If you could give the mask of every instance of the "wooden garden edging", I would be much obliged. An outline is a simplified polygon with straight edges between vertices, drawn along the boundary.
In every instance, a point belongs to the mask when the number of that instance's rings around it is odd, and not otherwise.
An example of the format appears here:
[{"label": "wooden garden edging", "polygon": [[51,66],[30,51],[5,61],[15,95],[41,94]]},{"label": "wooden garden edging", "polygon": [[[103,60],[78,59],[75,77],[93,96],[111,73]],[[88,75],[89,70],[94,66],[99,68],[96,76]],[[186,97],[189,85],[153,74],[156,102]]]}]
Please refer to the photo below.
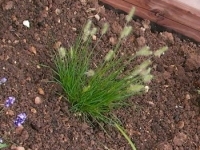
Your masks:
[{"label": "wooden garden edging", "polygon": [[135,15],[143,18],[148,19],[160,25],[164,26],[191,38],[199,42],[200,42],[200,0],[168,0],[100,0],[100,1],[113,7],[124,11],[128,13],[132,7],[132,6],[136,7]]}]

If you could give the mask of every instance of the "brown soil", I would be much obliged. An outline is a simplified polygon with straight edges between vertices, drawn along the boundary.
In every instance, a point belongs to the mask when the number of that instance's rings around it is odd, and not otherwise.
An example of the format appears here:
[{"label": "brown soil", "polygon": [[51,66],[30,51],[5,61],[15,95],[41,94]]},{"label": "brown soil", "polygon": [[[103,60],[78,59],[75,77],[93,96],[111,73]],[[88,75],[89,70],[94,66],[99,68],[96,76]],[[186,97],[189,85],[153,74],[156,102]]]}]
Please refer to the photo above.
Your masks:
[{"label": "brown soil", "polygon": [[[81,29],[88,18],[92,18],[94,24],[100,27],[104,21],[108,21],[111,25],[110,31],[101,41],[99,45],[96,49],[100,56],[110,49],[124,24],[125,20],[125,15],[121,13],[117,13],[112,10],[104,9],[94,2],[86,3],[76,0],[31,0],[27,1],[15,0],[10,1],[6,0],[0,0],[0,7],[0,78],[5,77],[9,80],[5,84],[0,86],[0,102],[2,105],[8,96],[16,96],[16,101],[12,107],[0,113],[0,137],[6,138],[11,143],[11,147],[6,149],[14,149],[15,145],[24,147],[27,150],[130,150],[130,146],[121,134],[112,127],[105,125],[106,133],[96,126],[92,126],[82,121],[69,111],[70,105],[60,97],[58,93],[62,93],[61,88],[54,83],[47,82],[53,80],[53,72],[47,67],[39,66],[42,64],[53,67],[52,57],[53,58],[55,43],[61,42],[63,46],[68,47],[72,45],[76,36],[79,34]],[[165,45],[169,45],[169,50],[160,58],[153,58],[153,73],[155,76],[150,86],[149,92],[129,99],[131,106],[114,111],[114,112],[121,120],[125,129],[135,144],[138,150],[200,150],[199,137],[200,139],[200,119],[199,110],[200,98],[197,94],[196,89],[200,87],[200,45],[180,38],[175,34],[167,32],[152,32],[150,24],[147,20],[133,20],[130,24],[134,27],[134,31],[129,38],[125,41],[123,46],[124,52],[132,54],[137,50],[144,45],[149,45],[153,51]],[[15,129],[13,125],[13,120],[19,112],[25,112],[28,117],[27,121],[23,124],[24,129]],[[30,28],[25,27],[22,23],[25,19],[30,21]],[[94,16],[99,11],[100,20],[98,21]],[[35,102],[36,97],[41,98],[41,103]],[[93,11],[88,11],[90,8],[97,8]]]}]

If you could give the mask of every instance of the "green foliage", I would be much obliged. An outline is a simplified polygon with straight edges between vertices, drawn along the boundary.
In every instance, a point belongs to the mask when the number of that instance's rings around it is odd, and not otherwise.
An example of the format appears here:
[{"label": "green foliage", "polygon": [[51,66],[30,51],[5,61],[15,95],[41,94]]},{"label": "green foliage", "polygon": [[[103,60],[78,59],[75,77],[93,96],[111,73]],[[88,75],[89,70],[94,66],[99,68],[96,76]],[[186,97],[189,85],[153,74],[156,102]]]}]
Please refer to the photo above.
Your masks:
[{"label": "green foliage", "polygon": [[[98,68],[92,68],[92,56],[94,49],[90,47],[91,36],[95,34],[97,30],[96,28],[91,28],[93,22],[89,21],[86,25],[81,36],[79,36],[75,44],[68,50],[62,47],[58,49],[58,53],[55,58],[55,63],[56,67],[55,71],[57,75],[56,79],[62,87],[66,95],[67,100],[71,103],[73,111],[78,114],[85,117],[87,119],[92,119],[92,121],[98,121],[108,122],[112,121],[112,116],[111,111],[125,104],[125,99],[131,96],[143,92],[146,83],[151,81],[152,77],[153,77],[150,73],[150,67],[151,63],[150,59],[145,60],[144,62],[137,66],[132,70],[125,74],[124,69],[134,59],[139,56],[149,56],[153,54],[149,49],[149,47],[145,47],[139,51],[134,55],[127,58],[126,56],[122,57],[117,57],[117,51],[120,47],[122,40],[130,34],[132,27],[127,25],[127,22],[119,37],[118,42],[114,48],[107,53],[104,59],[98,66]],[[101,32],[103,36],[108,28],[108,24],[105,24]],[[154,54],[158,56],[166,50],[166,47],[160,51],[156,51]],[[130,17],[126,19],[130,21]]]},{"label": "green foliage", "polygon": [[6,148],[8,145],[4,143],[0,143],[0,149]]},{"label": "green foliage", "polygon": [[132,149],[132,150],[136,150],[136,148],[132,141],[131,140],[127,135],[121,126],[120,126],[116,123],[115,122],[115,126],[125,138],[128,142],[130,145]]},{"label": "green foliage", "polygon": [[[70,102],[71,106],[71,110],[76,114],[83,117],[87,120],[93,121],[98,123],[101,122],[110,123],[118,129],[121,133],[127,140],[131,146],[133,150],[137,149],[128,137],[120,126],[116,123],[117,121],[113,115],[112,117],[112,110],[126,104],[125,99],[136,94],[142,93],[145,89],[145,85],[150,82],[153,77],[150,73],[151,71],[150,64],[151,66],[151,59],[152,55],[159,57],[167,50],[167,47],[164,47],[154,52],[150,51],[148,46],[143,48],[132,56],[121,56],[120,58],[118,51],[121,45],[121,42],[130,34],[132,27],[127,25],[131,19],[134,12],[134,8],[126,18],[126,22],[125,26],[119,36],[118,42],[114,48],[108,51],[101,63],[97,64],[97,68],[93,66],[92,57],[94,54],[94,50],[99,41],[103,35],[107,32],[108,28],[107,22],[103,27],[101,31],[101,35],[95,46],[91,48],[91,37],[97,32],[97,28],[92,28],[92,22],[89,20],[85,27],[83,31],[77,39],[74,45],[68,49],[61,47],[58,49],[58,53],[55,57],[55,72],[57,76],[56,80],[62,87],[65,93],[66,99]],[[134,59],[141,56],[144,57],[148,57],[145,61],[129,70],[125,72],[124,69],[128,67]]]}]

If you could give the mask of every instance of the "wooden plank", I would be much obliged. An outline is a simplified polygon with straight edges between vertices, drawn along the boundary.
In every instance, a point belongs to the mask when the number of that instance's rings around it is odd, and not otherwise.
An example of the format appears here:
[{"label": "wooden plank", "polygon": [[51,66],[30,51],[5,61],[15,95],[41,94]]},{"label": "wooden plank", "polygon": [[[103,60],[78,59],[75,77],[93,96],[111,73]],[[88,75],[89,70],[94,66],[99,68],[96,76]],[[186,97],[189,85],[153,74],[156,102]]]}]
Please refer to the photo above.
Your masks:
[{"label": "wooden plank", "polygon": [[139,16],[143,18],[148,19],[160,25],[164,26],[191,38],[199,42],[200,42],[200,10],[197,9],[187,5],[184,3],[180,3],[181,0],[170,0],[172,1],[166,0],[114,0],[116,1],[110,0],[101,0],[102,2],[112,6],[115,8],[122,10],[126,12],[129,12],[133,5],[137,8],[136,9],[135,15]]},{"label": "wooden plank", "polygon": [[200,4],[199,0],[189,0],[191,1],[187,0],[189,1],[183,0],[175,0],[178,1],[181,3],[183,3],[187,5],[196,9],[199,9],[200,8]]},{"label": "wooden plank", "polygon": [[185,25],[198,30],[200,31],[200,10],[197,9],[187,5],[186,4],[176,0],[142,0],[124,0],[124,1],[136,6],[150,11],[151,12],[159,13],[161,15],[166,18],[173,20],[177,22]]}]

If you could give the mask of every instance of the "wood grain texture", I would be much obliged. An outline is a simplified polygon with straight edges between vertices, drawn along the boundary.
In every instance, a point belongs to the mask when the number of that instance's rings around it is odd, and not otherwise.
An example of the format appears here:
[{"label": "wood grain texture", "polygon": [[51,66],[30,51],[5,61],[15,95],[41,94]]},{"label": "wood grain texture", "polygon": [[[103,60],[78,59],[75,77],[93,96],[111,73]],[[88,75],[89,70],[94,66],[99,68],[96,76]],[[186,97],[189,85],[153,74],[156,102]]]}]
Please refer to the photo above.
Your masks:
[{"label": "wood grain texture", "polygon": [[102,2],[112,6],[115,8],[122,10],[126,12],[129,12],[133,5],[136,9],[135,15],[139,16],[143,18],[148,19],[160,25],[164,26],[191,38],[199,42],[200,42],[200,10],[197,9],[185,4],[180,1],[182,0],[130,0],[101,0]]}]

